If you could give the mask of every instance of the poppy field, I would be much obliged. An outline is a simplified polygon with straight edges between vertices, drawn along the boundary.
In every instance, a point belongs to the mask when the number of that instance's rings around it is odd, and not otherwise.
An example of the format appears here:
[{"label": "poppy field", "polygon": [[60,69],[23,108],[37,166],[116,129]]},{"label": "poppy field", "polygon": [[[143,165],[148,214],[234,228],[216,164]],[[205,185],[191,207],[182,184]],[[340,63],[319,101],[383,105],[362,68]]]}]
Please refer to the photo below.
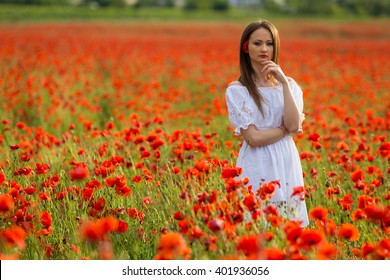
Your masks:
[{"label": "poppy field", "polygon": [[338,22],[285,21],[275,22],[281,34],[281,51],[280,64],[285,74],[294,78],[303,89],[305,118],[302,134],[294,136],[304,171],[305,186],[296,186],[294,194],[306,200],[310,221],[308,228],[301,228],[298,221],[286,221],[268,201],[278,186],[277,182],[266,182],[258,193],[248,191],[246,179],[238,179],[241,170],[234,165],[242,139],[234,136],[228,117],[225,99],[225,87],[238,77],[238,46],[241,32],[247,23],[67,23],[1,24],[0,32],[0,259],[54,260],[103,259],[142,260],[157,259],[352,259],[390,259],[390,51],[390,33],[387,21]]}]

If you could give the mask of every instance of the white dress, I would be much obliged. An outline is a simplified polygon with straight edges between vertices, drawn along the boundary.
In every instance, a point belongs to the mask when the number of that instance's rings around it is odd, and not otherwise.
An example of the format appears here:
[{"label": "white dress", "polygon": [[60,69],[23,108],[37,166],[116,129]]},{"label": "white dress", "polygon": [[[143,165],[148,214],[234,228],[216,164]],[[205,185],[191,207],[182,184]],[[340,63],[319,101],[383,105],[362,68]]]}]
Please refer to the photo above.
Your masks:
[{"label": "white dress", "polygon": [[[244,141],[238,155],[237,166],[242,168],[241,178],[248,177],[249,181],[248,186],[252,184],[252,189],[255,193],[262,183],[273,181],[280,181],[281,188],[276,188],[275,194],[270,201],[277,207],[281,215],[291,220],[298,220],[302,222],[301,226],[308,226],[308,216],[305,201],[296,196],[292,196],[294,187],[304,186],[302,169],[299,155],[292,137],[287,136],[282,139],[274,143],[261,147],[251,147]],[[264,117],[261,114],[245,86],[231,85],[226,89],[226,99],[230,122],[235,128],[234,132],[236,136],[241,134],[240,129],[247,129],[251,123],[259,130],[264,130],[278,127],[282,124],[284,107],[283,92],[283,88],[281,85],[273,87],[258,87],[265,101],[263,105]],[[289,84],[294,100],[304,120],[302,90],[293,79],[289,78]]]}]

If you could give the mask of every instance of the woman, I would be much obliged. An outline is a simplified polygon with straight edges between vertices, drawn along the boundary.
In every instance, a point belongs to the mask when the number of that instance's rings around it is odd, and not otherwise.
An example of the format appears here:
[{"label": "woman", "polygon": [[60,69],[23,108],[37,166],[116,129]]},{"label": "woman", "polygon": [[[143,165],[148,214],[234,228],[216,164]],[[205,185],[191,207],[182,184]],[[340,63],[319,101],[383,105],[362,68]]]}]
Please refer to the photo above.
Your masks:
[{"label": "woman", "polygon": [[292,194],[295,187],[302,187],[304,183],[299,155],[291,134],[301,133],[301,124],[304,118],[302,90],[292,78],[287,78],[278,64],[280,44],[278,32],[273,24],[265,20],[251,23],[247,26],[242,35],[240,45],[240,76],[238,80],[230,83],[226,91],[226,99],[230,121],[235,128],[235,135],[242,135],[244,141],[238,156],[237,165],[242,168],[242,177],[248,177],[252,190],[256,193],[263,183],[273,181],[279,181],[281,187],[276,189],[271,201],[278,209],[280,215],[292,220],[301,221],[302,228],[308,225],[307,211],[304,198]]}]

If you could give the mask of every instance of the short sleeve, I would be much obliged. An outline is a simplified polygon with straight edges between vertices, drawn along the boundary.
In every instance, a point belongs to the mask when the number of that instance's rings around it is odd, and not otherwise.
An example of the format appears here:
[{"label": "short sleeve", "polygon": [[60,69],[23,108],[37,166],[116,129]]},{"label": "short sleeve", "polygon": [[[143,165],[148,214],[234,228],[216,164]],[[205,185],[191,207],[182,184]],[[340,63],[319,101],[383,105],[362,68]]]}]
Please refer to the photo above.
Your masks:
[{"label": "short sleeve", "polygon": [[290,89],[291,89],[294,100],[301,114],[302,122],[305,118],[305,114],[303,112],[304,105],[303,98],[303,93],[301,88],[294,80],[290,78],[290,83],[289,81]]},{"label": "short sleeve", "polygon": [[240,87],[231,86],[226,89],[226,100],[228,111],[229,119],[231,123],[235,128],[234,133],[236,135],[241,135],[241,129],[247,129],[250,124],[255,124],[255,113],[253,109],[250,105],[250,97],[248,93]]}]

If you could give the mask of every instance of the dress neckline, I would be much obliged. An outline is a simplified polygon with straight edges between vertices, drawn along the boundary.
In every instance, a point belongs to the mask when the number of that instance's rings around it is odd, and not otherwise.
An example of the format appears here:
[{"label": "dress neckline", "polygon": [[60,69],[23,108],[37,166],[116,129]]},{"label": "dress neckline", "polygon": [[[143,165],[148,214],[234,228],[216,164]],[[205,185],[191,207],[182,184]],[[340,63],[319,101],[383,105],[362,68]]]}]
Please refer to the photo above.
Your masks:
[{"label": "dress neckline", "polygon": [[[256,86],[257,88],[266,89],[270,89],[280,87],[283,85],[279,84],[275,86],[270,86],[266,87],[262,86]],[[233,86],[237,87],[246,88],[246,86],[240,85],[230,85],[227,87],[233,87]]]}]

